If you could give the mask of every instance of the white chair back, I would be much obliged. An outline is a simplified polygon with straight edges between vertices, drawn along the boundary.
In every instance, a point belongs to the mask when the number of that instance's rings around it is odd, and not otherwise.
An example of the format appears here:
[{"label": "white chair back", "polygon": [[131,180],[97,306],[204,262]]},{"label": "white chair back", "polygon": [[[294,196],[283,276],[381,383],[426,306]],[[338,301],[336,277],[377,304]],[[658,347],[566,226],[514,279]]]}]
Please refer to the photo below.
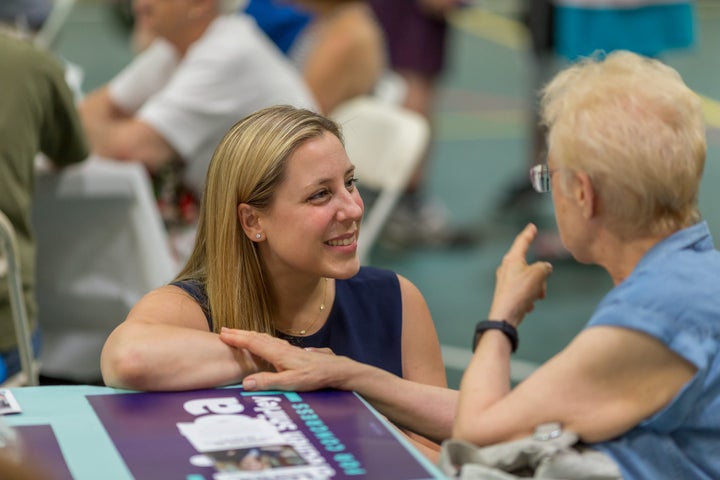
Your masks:
[{"label": "white chair back", "polygon": [[358,254],[362,263],[368,263],[370,253],[391,213],[404,191],[412,175],[422,158],[428,146],[430,130],[427,120],[419,114],[403,107],[385,102],[372,97],[359,97],[342,104],[330,116],[342,126],[346,148],[350,159],[356,166],[356,172],[361,185],[378,192],[378,196],[365,212],[358,247]]}]

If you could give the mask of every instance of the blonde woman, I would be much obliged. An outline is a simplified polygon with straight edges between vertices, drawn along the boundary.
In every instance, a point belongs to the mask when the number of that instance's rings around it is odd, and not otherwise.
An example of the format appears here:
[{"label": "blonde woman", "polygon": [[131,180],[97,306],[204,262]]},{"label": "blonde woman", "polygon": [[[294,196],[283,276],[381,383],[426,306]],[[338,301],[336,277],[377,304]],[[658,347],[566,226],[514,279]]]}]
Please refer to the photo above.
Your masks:
[{"label": "blonde woman", "polygon": [[107,339],[100,362],[105,383],[111,386],[145,390],[175,390],[204,388],[241,382],[246,375],[263,369],[247,351],[224,344],[219,334],[223,327],[269,333],[301,347],[328,348],[334,352],[377,367],[411,381],[443,387],[447,385],[436,330],[423,296],[410,281],[392,272],[360,266],[356,252],[364,206],[356,187],[355,169],[345,151],[337,124],[319,114],[287,106],[276,106],[256,112],[233,126],[218,146],[210,164],[193,254],[174,282],[145,295]]}]

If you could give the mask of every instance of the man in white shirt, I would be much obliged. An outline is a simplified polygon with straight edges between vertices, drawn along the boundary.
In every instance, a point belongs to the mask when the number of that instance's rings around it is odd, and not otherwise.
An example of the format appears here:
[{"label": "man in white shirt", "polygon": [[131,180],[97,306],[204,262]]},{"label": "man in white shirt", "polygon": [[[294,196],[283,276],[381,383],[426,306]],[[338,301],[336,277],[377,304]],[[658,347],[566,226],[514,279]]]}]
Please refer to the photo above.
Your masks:
[{"label": "man in white shirt", "polygon": [[216,145],[231,126],[245,116],[261,108],[276,104],[287,104],[317,110],[316,102],[298,72],[247,16],[237,14],[238,0],[134,0],[136,21],[157,38],[108,84],[89,94],[79,107],[93,153],[118,160],[140,161],[153,172],[176,160],[184,164],[182,181],[198,194],[203,190],[206,169]]}]

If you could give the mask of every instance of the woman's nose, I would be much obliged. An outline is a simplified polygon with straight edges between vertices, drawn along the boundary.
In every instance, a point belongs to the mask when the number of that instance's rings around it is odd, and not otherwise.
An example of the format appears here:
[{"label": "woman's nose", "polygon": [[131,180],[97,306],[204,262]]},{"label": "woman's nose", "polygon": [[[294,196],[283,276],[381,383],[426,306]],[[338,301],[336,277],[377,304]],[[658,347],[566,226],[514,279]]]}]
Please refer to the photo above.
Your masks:
[{"label": "woman's nose", "polygon": [[340,221],[350,219],[354,221],[358,221],[362,218],[364,210],[364,204],[357,190],[352,191],[346,191],[341,197],[341,204],[338,210],[337,216]]}]

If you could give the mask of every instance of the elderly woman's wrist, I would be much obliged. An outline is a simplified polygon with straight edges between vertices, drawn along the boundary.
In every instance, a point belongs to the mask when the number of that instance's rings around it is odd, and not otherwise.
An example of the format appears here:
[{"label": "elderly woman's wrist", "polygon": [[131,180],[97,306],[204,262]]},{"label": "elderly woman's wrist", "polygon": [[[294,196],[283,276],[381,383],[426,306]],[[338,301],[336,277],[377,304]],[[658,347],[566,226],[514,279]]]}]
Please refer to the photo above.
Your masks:
[{"label": "elderly woman's wrist", "polygon": [[472,342],[472,351],[475,351],[482,336],[489,331],[496,331],[502,333],[509,342],[511,349],[511,353],[513,353],[517,350],[519,343],[519,337],[515,326],[503,320],[482,320],[476,325]]},{"label": "elderly woman's wrist", "polygon": [[504,321],[517,328],[521,322],[523,317],[514,312],[512,309],[499,307],[497,308],[493,306],[490,310],[487,319],[497,321]]}]

